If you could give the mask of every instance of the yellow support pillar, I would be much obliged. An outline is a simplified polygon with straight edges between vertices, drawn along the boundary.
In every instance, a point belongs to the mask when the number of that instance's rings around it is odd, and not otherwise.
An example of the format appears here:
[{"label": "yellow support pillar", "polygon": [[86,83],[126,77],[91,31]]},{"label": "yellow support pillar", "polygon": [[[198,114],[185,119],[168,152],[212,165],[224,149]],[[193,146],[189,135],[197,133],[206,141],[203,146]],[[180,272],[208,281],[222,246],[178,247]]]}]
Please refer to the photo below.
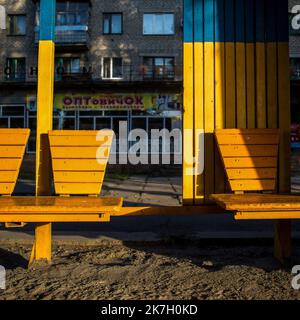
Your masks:
[{"label": "yellow support pillar", "polygon": [[[55,50],[55,45],[54,41],[55,31],[56,0],[41,0],[40,5],[40,36],[39,47],[38,70],[37,105],[36,159],[36,196],[46,196],[51,195],[51,161],[49,144],[48,139],[48,133],[53,127],[53,108],[54,86],[54,72]],[[35,241],[30,260],[30,264],[36,261],[43,260],[47,262],[51,262],[51,223],[39,223],[35,229]]]}]

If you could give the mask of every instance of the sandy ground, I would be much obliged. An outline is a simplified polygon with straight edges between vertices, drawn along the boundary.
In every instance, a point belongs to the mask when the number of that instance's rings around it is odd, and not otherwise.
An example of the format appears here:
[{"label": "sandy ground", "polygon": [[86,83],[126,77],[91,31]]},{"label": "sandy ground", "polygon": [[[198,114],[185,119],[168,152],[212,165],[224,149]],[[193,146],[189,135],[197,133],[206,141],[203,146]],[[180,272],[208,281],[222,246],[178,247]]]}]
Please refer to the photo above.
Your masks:
[{"label": "sandy ground", "polygon": [[[56,244],[53,249],[54,257],[52,265],[26,270],[27,260],[30,250],[30,246],[11,243],[5,245],[1,244],[0,255],[0,263],[7,268],[7,287],[5,291],[0,291],[0,299],[154,299],[300,299],[300,292],[291,288],[291,268],[282,269],[272,257],[272,249],[271,245],[256,246],[246,245],[235,247],[231,245],[215,246],[202,246],[190,243],[180,246],[175,243],[161,244],[144,244],[103,241],[97,245],[63,244]],[[295,249],[294,262],[300,262],[300,247]]]}]

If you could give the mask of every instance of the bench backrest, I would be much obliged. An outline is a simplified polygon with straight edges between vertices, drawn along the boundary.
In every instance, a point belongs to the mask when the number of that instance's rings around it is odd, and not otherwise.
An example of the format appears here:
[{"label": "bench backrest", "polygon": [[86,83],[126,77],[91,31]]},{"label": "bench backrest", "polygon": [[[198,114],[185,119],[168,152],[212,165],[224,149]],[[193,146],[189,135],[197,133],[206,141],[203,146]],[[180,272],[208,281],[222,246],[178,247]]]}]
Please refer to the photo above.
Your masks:
[{"label": "bench backrest", "polygon": [[278,129],[221,129],[216,131],[215,134],[231,189],[237,193],[247,191],[274,191],[276,188],[277,173],[278,153],[280,135]]},{"label": "bench backrest", "polygon": [[101,191],[107,164],[109,159],[109,156],[114,134],[112,130],[92,131],[79,131],[60,130],[49,132],[49,139],[51,154],[55,192],[59,195],[99,195]]},{"label": "bench backrest", "polygon": [[0,195],[10,195],[13,193],[19,174],[24,155],[30,132],[30,129],[0,129]]}]

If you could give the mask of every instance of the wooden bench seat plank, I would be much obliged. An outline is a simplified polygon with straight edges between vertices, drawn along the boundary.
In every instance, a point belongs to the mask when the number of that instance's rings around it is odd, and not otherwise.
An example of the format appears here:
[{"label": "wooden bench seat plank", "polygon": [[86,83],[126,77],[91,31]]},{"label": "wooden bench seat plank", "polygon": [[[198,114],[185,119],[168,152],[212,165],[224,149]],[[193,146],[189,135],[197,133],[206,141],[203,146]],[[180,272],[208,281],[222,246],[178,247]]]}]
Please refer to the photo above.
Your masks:
[{"label": "wooden bench seat plank", "polygon": [[118,211],[121,207],[123,202],[123,198],[117,198],[77,197],[8,197],[0,198],[0,223],[2,220],[2,214],[14,213],[17,214],[26,214],[28,215],[37,213],[48,214],[80,214],[101,213]]},{"label": "wooden bench seat plank", "polygon": [[248,157],[228,157],[223,159],[224,163],[226,169],[235,168],[277,168],[277,158],[275,157],[252,157],[254,158]]},{"label": "wooden bench seat plank", "polygon": [[215,201],[222,207],[230,211],[282,211],[280,210],[287,211],[300,210],[300,196],[294,195],[267,194],[248,194],[237,195],[239,194],[219,194],[211,195],[211,199]]}]

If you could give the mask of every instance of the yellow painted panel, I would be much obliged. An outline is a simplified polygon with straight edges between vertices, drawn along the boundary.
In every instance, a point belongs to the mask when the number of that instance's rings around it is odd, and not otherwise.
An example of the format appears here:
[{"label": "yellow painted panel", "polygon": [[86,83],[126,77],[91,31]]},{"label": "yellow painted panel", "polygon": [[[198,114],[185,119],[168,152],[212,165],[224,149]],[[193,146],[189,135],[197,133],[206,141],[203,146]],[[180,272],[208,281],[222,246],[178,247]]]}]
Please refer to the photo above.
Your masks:
[{"label": "yellow painted panel", "polygon": [[256,101],[255,97],[256,97],[255,91],[256,93],[255,86],[256,82],[255,75],[255,51],[254,44],[252,43],[247,43],[246,46],[246,76],[247,82],[246,86],[247,106],[247,127],[250,128],[255,128],[256,122],[256,111],[255,109]]},{"label": "yellow painted panel", "polygon": [[24,153],[25,147],[26,146],[0,146],[0,158],[22,158]]},{"label": "yellow painted panel", "polygon": [[183,202],[188,205],[192,205],[194,201],[194,175],[193,177],[194,166],[193,162],[194,156],[194,137],[193,139],[194,131],[194,69],[193,62],[194,52],[193,43],[184,43],[184,99],[183,122],[183,126],[184,130],[183,135]]},{"label": "yellow painted panel", "polygon": [[230,185],[232,190],[235,191],[268,191],[275,190],[276,186],[276,181],[275,179],[273,180],[230,180]]},{"label": "yellow painted panel", "polygon": [[19,170],[20,165],[21,163],[21,159],[11,158],[0,158],[0,170],[8,170],[6,171],[15,170]]},{"label": "yellow painted panel", "polygon": [[226,93],[226,128],[236,128],[236,84],[235,77],[236,73],[235,68],[236,63],[235,58],[235,43],[225,43],[225,57],[226,79],[225,85]]},{"label": "yellow painted panel", "polygon": [[265,43],[256,43],[256,105],[257,127],[260,128],[266,128],[267,124],[267,119],[266,96],[266,70],[265,47]]},{"label": "yellow painted panel", "polygon": [[85,183],[90,182],[95,183],[96,182],[102,183],[104,178],[104,172],[70,172],[54,171],[54,179],[55,183],[66,182],[80,182]]},{"label": "yellow painted panel", "polygon": [[[107,147],[101,148],[103,147],[79,147],[81,148],[75,147],[51,147],[51,152],[52,158],[59,159],[107,159],[109,155],[109,148]],[[102,155],[101,157],[98,155]],[[98,151],[101,150],[100,152]]]},{"label": "yellow painted panel", "polygon": [[203,155],[204,149],[201,150],[201,135],[204,130],[204,93],[203,89],[204,83],[204,71],[203,67],[204,51],[204,45],[201,41],[201,43],[194,43],[194,107],[194,129],[195,149],[194,151],[196,159],[195,168],[194,184],[195,188],[194,193],[194,201],[197,205],[203,203],[204,193],[204,172],[201,172],[202,168],[200,167]]},{"label": "yellow painted panel", "polygon": [[55,190],[56,194],[65,195],[63,194],[78,195],[93,195],[100,194],[102,185],[101,183],[55,183]]},{"label": "yellow painted panel", "polygon": [[300,210],[298,211],[285,211],[281,210],[277,212],[276,211],[248,212],[237,212],[235,215],[235,220],[282,220],[282,219],[286,220],[295,219],[299,219],[300,217]]},{"label": "yellow painted panel", "polygon": [[222,145],[251,145],[255,144],[262,145],[275,145],[279,144],[279,134],[275,135],[267,135],[269,134],[263,135],[250,134],[238,135],[229,135],[225,133],[223,134],[217,134],[217,139],[219,144]]},{"label": "yellow painted panel", "polygon": [[243,43],[236,43],[236,85],[237,97],[236,95],[237,103],[237,127],[240,128],[246,128],[247,126],[247,119],[246,96],[246,72],[245,49],[245,44]]},{"label": "yellow painted panel", "polygon": [[267,52],[266,50],[267,60],[267,110],[268,128],[278,128],[277,104],[278,106],[277,95],[277,44],[275,43],[266,43]]},{"label": "yellow painted panel", "polygon": [[19,172],[15,170],[16,171],[0,171],[0,183],[5,182],[16,182],[18,175]]},{"label": "yellow painted panel", "polygon": [[15,146],[22,145],[26,145],[28,138],[28,136],[24,134],[8,134],[2,133],[0,130],[0,145],[6,145]]},{"label": "yellow painted panel", "polygon": [[[215,129],[221,129],[225,128],[225,107],[226,103],[225,98],[225,44],[220,42],[216,42],[215,45]],[[215,193],[224,193],[225,189],[225,177],[224,170],[221,158],[218,150],[215,144]]]},{"label": "yellow painted panel", "polygon": [[0,195],[9,195],[13,193],[15,185],[15,183],[10,183],[4,182],[6,183],[0,183]]},{"label": "yellow painted panel", "polygon": [[290,192],[290,159],[291,155],[290,142],[290,125],[291,121],[290,116],[290,89],[289,56],[289,47],[288,43],[278,43],[278,93],[279,115],[279,126],[281,133],[279,162],[280,166],[279,177],[279,192]]},{"label": "yellow painted panel", "polygon": [[275,179],[277,175],[277,169],[275,168],[256,168],[250,169],[240,168],[238,169],[227,169],[226,171],[230,180],[249,179]]},{"label": "yellow painted panel", "polygon": [[214,43],[208,42],[204,44],[204,116],[205,124],[204,122],[205,132],[205,194],[208,195],[214,192],[214,139],[215,115],[215,83],[214,66],[215,62],[214,49]]},{"label": "yellow painted panel", "polygon": [[260,157],[264,156],[269,157],[273,157],[277,156],[278,150],[278,146],[274,145],[251,145],[247,146],[239,145],[222,145],[220,146],[219,146],[221,153],[223,157]]},{"label": "yellow painted panel", "polygon": [[54,171],[101,171],[105,171],[106,167],[106,164],[100,163],[96,160],[90,159],[52,159],[52,166]]},{"label": "yellow painted panel", "polygon": [[40,41],[39,44],[38,73],[37,105],[37,120],[36,159],[36,195],[49,195],[51,191],[51,173],[50,154],[48,138],[48,131],[52,130],[53,112],[53,102],[54,80],[54,69],[55,49],[55,45],[53,41]]},{"label": "yellow painted panel", "polygon": [[223,159],[225,167],[228,168],[276,168],[277,166],[277,157],[254,157],[244,158],[235,157],[233,158],[225,158]]},{"label": "yellow painted panel", "polygon": [[[78,136],[70,135],[71,136],[63,135],[61,136],[57,135],[53,135],[49,134],[50,145],[53,146],[76,146],[80,147],[85,146],[85,147],[90,146],[111,146],[112,142],[112,135],[102,136],[102,135],[97,137],[97,135],[94,131],[94,135],[76,135]],[[99,138],[101,137],[102,139]]]}]

